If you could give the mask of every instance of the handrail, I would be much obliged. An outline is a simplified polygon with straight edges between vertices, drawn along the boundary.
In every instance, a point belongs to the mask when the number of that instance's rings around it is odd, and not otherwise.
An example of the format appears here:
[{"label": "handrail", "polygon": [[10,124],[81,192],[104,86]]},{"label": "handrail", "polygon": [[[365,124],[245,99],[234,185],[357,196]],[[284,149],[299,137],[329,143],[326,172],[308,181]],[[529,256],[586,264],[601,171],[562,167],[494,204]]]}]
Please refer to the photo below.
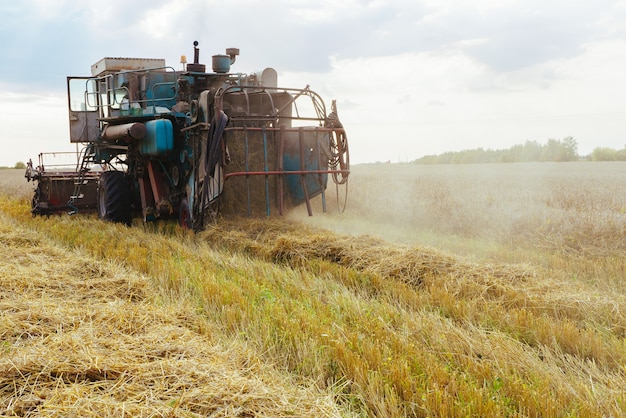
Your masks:
[{"label": "handrail", "polygon": [[[114,109],[120,109],[123,104],[120,98],[129,97],[130,93],[128,87],[124,85],[115,86],[119,76],[132,74],[145,75],[158,72],[162,73],[175,74],[177,73],[173,67],[167,66],[147,69],[135,70],[130,70],[122,72],[104,75],[105,76],[87,78],[85,86],[85,101],[88,107],[92,107],[98,110],[100,118],[105,118],[109,116],[109,112]],[[132,103],[138,103],[142,108],[154,106],[159,102],[176,99],[178,95],[178,87],[176,81],[167,81],[153,84],[149,86],[149,90],[144,90],[143,98],[133,98]],[[173,91],[172,96],[160,97],[155,97],[157,89],[165,87],[170,87]],[[89,83],[95,83],[95,89],[89,89]]]},{"label": "handrail", "polygon": [[[45,167],[54,168],[66,168],[75,171],[75,169],[80,157],[80,152],[43,152],[38,154],[39,164],[38,168],[41,172],[45,171]],[[49,164],[43,160],[48,156],[75,156],[75,162],[66,162],[54,164]]]},{"label": "handrail", "polygon": [[[274,119],[280,117],[280,118],[300,120],[313,120],[324,121],[326,118],[326,107],[324,102],[320,95],[314,91],[310,89],[308,85],[304,88],[274,87],[239,85],[233,85],[217,91],[215,97],[215,106],[217,110],[223,110],[223,99],[226,94],[241,91],[245,93],[249,90],[256,92],[268,94],[271,97],[270,91],[288,93],[293,97],[279,109],[275,109],[272,115],[264,116],[262,120]],[[296,116],[287,117],[279,115],[287,106],[296,104],[296,100],[303,96],[309,97],[316,114],[315,117],[311,116],[301,116],[296,106]],[[233,119],[247,119],[247,117],[241,116],[234,116]],[[255,114],[250,120],[261,116]]]}]

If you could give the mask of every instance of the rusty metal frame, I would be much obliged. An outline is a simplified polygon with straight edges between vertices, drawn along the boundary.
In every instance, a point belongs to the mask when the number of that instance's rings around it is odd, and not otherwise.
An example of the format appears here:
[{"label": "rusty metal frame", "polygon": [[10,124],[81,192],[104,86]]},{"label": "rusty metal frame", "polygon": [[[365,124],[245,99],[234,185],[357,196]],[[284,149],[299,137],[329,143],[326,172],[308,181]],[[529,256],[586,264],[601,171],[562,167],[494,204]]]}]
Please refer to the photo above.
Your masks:
[{"label": "rusty metal frame", "polygon": [[[278,176],[278,209],[280,215],[284,214],[285,209],[284,196],[285,192],[284,187],[284,177],[288,175],[300,175],[305,196],[305,201],[308,215],[312,217],[311,199],[307,191],[305,180],[305,175],[316,174],[321,176],[325,174],[332,175],[341,175],[346,177],[350,174],[350,169],[331,168],[312,170],[303,168],[304,154],[303,156],[304,148],[302,144],[304,131],[302,127],[297,127],[289,128],[282,126],[277,128],[269,127],[227,127],[225,132],[239,131],[248,132],[259,132],[263,133],[264,141],[264,152],[267,152],[267,142],[266,135],[270,132],[278,133],[279,156],[284,153],[285,132],[298,132],[299,137],[300,165],[300,170],[285,170],[282,163],[282,159],[278,159],[278,170],[270,170],[267,167],[267,155],[264,156],[264,170],[260,171],[250,171],[248,168],[249,153],[248,144],[248,136],[244,135],[244,151],[245,170],[241,171],[229,172],[224,175],[224,180],[235,177],[265,176],[266,192],[266,214],[270,216],[269,192],[267,188],[268,176]],[[343,128],[337,128],[315,127],[315,131],[322,134],[325,133],[344,133]],[[250,215],[250,183],[246,181],[247,196],[248,204],[248,212]],[[317,161],[317,166],[320,167],[323,161],[318,152]],[[323,205],[325,211],[325,196],[323,195]]]}]

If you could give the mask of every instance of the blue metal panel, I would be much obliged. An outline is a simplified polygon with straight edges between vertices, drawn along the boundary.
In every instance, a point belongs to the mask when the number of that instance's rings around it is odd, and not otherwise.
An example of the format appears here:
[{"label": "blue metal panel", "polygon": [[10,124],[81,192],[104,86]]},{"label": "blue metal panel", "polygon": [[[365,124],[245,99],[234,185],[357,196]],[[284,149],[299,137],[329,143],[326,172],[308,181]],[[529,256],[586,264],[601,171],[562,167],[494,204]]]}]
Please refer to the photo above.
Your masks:
[{"label": "blue metal panel", "polygon": [[157,119],[155,120],[151,120],[145,123],[146,129],[146,133],[141,143],[141,153],[148,156],[163,156],[173,150],[173,126],[171,121],[167,119]]},{"label": "blue metal panel", "polygon": [[147,86],[145,92],[146,106],[158,106],[170,108],[175,105],[178,93],[176,81],[176,74],[172,72],[165,72],[153,71],[148,74]]},{"label": "blue metal panel", "polygon": [[[328,170],[327,159],[323,159],[324,151],[321,147],[329,147],[329,139],[327,135],[321,137],[316,132],[308,131],[304,131],[301,138],[291,138],[285,144],[285,148],[283,156],[283,166],[285,171],[301,171],[324,170]],[[285,176],[285,181],[288,195],[289,195],[293,204],[298,205],[306,201],[306,196],[310,199],[320,194],[326,189],[327,183],[327,174],[298,174]]]}]

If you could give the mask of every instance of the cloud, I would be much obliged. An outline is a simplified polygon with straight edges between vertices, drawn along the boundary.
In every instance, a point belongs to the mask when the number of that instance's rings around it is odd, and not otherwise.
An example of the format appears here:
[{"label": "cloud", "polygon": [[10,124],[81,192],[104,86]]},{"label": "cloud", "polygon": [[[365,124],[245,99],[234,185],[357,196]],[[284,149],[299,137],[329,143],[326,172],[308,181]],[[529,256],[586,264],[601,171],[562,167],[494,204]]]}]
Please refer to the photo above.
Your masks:
[{"label": "cloud", "polygon": [[[387,56],[350,59],[332,57],[332,71],[325,75],[306,74],[315,89],[319,82],[323,87],[323,96],[338,98],[339,113],[352,141],[360,146],[351,147],[352,161],[357,162],[413,159],[423,155],[470,148],[503,148],[530,140],[543,142],[550,138],[560,139],[571,135],[578,141],[580,153],[590,153],[594,147],[608,144],[617,149],[623,147],[625,142],[621,125],[625,76],[622,69],[626,67],[626,40],[600,40],[581,45],[581,53],[575,56],[558,58],[505,73],[499,72],[462,50],[443,50]],[[325,80],[332,80],[332,85],[327,88]],[[300,74],[289,74],[295,80]]]},{"label": "cloud", "polygon": [[[229,46],[242,50],[233,71],[251,72],[272,66],[278,70],[280,85],[303,88],[308,83],[326,99],[337,98],[340,115],[355,145],[351,147],[355,161],[398,159],[399,154],[415,158],[424,154],[479,146],[486,147],[572,135],[580,142],[581,153],[595,144],[620,147],[624,145],[621,123],[626,84],[626,3],[622,0],[476,0],[468,3],[455,0],[296,0],[231,0],[111,0],[95,2],[88,0],[25,0],[0,3],[0,35],[5,41],[0,46],[4,63],[0,68],[0,80],[5,98],[0,109],[3,115],[11,115],[9,124],[1,128],[3,156],[18,142],[38,150],[63,148],[68,145],[65,97],[65,76],[90,74],[90,65],[106,56],[166,58],[168,64],[177,68],[181,54],[192,59],[194,39],[200,42],[201,62],[209,64],[211,55],[223,52]],[[29,124],[33,112],[45,117],[46,129],[37,132]],[[38,100],[43,95],[56,101]]]},{"label": "cloud", "polygon": [[3,58],[17,65],[0,67],[0,79],[44,85],[69,73],[81,72],[102,56],[147,56],[167,59],[177,65],[180,55],[191,53],[193,40],[199,40],[204,60],[230,46],[241,48],[240,62],[256,69],[272,65],[283,71],[328,72],[332,66],[331,57],[353,59],[440,50],[461,51],[498,72],[509,72],[533,66],[548,60],[579,55],[583,43],[610,31],[623,34],[624,7],[609,0],[585,1],[484,1],[461,3],[454,1],[411,0],[385,1],[278,0],[261,2],[246,0],[223,2],[212,0],[109,0],[105,2],[24,0],[0,6],[4,19],[0,35],[13,41],[0,46]]},{"label": "cloud", "polygon": [[[591,2],[577,0],[571,1],[554,0],[549,2],[533,0],[502,2],[482,1],[451,7],[449,1],[431,5],[432,13],[422,20],[417,27],[418,32],[432,34],[428,48],[459,48],[479,61],[491,67],[496,72],[506,72],[515,71],[555,59],[571,57],[581,53],[583,43],[603,36],[610,21],[614,23],[618,14],[617,22],[623,22],[624,10],[618,3],[606,0]],[[612,23],[610,27],[617,28],[618,24]]]},{"label": "cloud", "polygon": [[36,161],[39,153],[46,151],[71,151],[76,149],[69,144],[68,135],[67,108],[65,98],[59,95],[43,94],[28,94],[9,92],[0,82],[0,87],[4,90],[3,99],[0,103],[0,113],[5,121],[10,122],[0,124],[0,148],[2,152],[0,158],[0,166],[13,166],[17,161],[25,162],[29,159]]}]

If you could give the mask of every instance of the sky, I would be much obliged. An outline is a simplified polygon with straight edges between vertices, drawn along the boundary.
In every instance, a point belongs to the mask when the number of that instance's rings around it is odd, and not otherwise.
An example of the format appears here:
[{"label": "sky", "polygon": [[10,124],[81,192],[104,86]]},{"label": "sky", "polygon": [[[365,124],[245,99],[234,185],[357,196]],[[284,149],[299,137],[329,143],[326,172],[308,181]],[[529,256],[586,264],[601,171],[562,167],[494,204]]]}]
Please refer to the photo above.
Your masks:
[{"label": "sky", "polygon": [[210,65],[210,55],[223,53],[228,46],[241,49],[232,71],[249,73],[271,67],[277,69],[279,86],[302,87],[309,85],[323,97],[328,105],[336,98],[339,116],[348,134],[351,164],[382,161],[407,162],[425,155],[479,148],[503,149],[529,141],[544,143],[549,139],[575,138],[580,155],[589,154],[595,147],[626,148],[626,0],[339,0],[227,0],[101,0],[22,0],[0,4],[0,58],[0,166],[12,166],[19,161],[36,160],[39,152],[76,150],[69,140],[65,76],[90,76],[90,66],[103,57],[131,57],[164,58],[171,67],[179,68],[181,54],[193,59],[193,41],[199,41],[200,61]]}]

